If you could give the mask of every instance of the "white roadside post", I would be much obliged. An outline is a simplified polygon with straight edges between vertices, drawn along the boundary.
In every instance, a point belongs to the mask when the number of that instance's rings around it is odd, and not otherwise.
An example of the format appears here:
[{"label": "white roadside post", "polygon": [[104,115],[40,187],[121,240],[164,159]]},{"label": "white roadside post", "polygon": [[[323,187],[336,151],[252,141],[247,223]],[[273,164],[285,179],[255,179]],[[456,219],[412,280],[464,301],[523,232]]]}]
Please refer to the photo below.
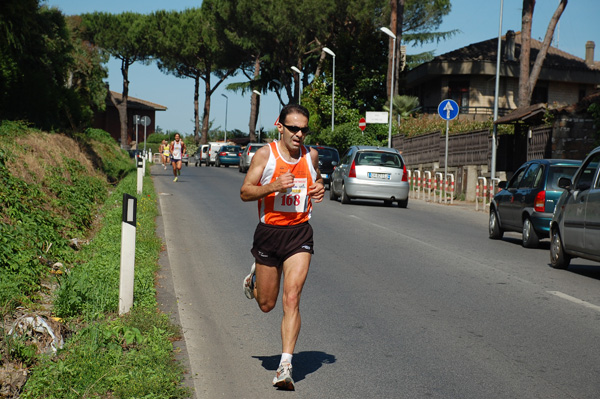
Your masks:
[{"label": "white roadside post", "polygon": [[136,157],[137,163],[137,193],[138,195],[142,194],[143,185],[144,167],[144,159],[140,157],[138,157],[137,159]]},{"label": "white roadside post", "polygon": [[136,237],[136,226],[137,198],[127,194],[123,194],[122,228],[121,247],[120,279],[119,294],[119,316],[129,312],[133,304],[134,276]]}]

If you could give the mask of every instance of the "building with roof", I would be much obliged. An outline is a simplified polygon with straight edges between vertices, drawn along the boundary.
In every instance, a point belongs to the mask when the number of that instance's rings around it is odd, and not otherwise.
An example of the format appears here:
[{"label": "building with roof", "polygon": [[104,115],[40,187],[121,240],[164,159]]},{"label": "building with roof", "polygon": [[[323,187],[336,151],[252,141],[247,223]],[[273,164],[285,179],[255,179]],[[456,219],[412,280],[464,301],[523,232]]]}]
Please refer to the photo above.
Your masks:
[{"label": "building with roof", "polygon": [[[419,98],[424,113],[436,114],[439,103],[445,99],[454,99],[460,107],[459,119],[488,120],[493,116],[495,89],[497,38],[480,42],[440,55],[408,72],[406,78],[406,86],[408,93]],[[600,63],[594,61],[594,42],[586,42],[586,58],[582,59],[553,47],[549,48],[539,78],[532,95],[531,104],[543,103],[556,107],[568,106],[576,103],[599,88],[600,82]],[[501,39],[501,57],[498,110],[500,116],[506,115],[517,108],[519,71],[519,58],[521,50],[521,32],[508,31]],[[531,38],[531,63],[533,63],[542,46],[541,42]]]},{"label": "building with roof", "polygon": [[[156,111],[166,111],[168,107],[144,100],[129,96],[127,103],[127,121],[128,143],[125,144],[127,149],[136,139],[136,126],[134,116],[138,115],[141,117],[147,116],[150,120],[150,124],[145,127],[141,124],[137,125],[138,133],[138,142],[143,142],[144,128],[146,128],[146,137],[155,132],[156,120]],[[119,112],[111,100],[110,95],[118,102],[122,101],[122,94],[110,90],[106,100],[106,111],[95,113],[93,127],[107,131],[117,142],[121,143],[121,128],[119,116]]]}]

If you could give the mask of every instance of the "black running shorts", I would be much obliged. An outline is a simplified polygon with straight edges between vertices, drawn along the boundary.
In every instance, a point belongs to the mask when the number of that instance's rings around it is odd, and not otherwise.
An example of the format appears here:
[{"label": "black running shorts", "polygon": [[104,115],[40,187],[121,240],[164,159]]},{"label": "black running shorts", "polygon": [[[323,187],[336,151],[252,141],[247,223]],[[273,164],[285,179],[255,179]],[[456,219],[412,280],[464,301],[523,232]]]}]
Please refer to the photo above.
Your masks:
[{"label": "black running shorts", "polygon": [[298,225],[286,226],[278,226],[259,223],[255,231],[252,250],[251,251],[257,262],[264,265],[277,267],[282,266],[284,261],[296,253],[307,252],[314,255],[313,244],[313,230],[309,223],[303,223]]}]

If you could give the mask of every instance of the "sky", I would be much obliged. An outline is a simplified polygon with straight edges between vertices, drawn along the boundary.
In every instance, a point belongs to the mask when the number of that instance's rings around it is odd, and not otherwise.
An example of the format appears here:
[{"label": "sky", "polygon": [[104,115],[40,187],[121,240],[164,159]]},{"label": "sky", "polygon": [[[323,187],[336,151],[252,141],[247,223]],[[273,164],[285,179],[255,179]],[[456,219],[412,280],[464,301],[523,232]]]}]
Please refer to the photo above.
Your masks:
[{"label": "sky", "polygon": [[[522,0],[452,0],[452,11],[444,19],[439,31],[459,30],[460,32],[447,41],[407,49],[408,54],[434,50],[434,55],[440,55],[474,43],[498,37],[500,25],[500,10],[502,2],[502,35],[508,30],[520,31]],[[155,64],[145,66],[135,62],[129,69],[129,95],[165,106],[167,111],[156,112],[156,125],[166,131],[175,130],[183,134],[193,134],[194,127],[193,112],[194,83],[192,79],[183,79],[162,73]],[[585,58],[585,44],[589,39],[596,43],[595,60],[600,61],[600,24],[597,19],[600,14],[600,0],[570,0],[562,16],[554,38],[554,46],[580,58]],[[131,11],[142,13],[150,13],[157,10],[182,10],[201,6],[201,0],[84,0],[43,0],[44,4],[60,9],[66,16],[97,11],[112,13]],[[225,81],[212,95],[210,117],[214,128],[231,130],[238,129],[247,133],[250,113],[250,95],[227,91],[224,87],[229,83],[244,81],[242,76],[234,76]],[[532,38],[543,40],[548,23],[560,0],[537,0],[534,12],[532,30]],[[275,92],[262,94],[257,128],[262,126],[267,130],[273,129],[279,112],[279,103]],[[107,80],[111,90],[122,93],[122,76],[120,72],[120,63],[112,58],[107,65],[109,73]],[[343,68],[338,59],[336,69]],[[205,97],[201,88],[200,99]]]}]

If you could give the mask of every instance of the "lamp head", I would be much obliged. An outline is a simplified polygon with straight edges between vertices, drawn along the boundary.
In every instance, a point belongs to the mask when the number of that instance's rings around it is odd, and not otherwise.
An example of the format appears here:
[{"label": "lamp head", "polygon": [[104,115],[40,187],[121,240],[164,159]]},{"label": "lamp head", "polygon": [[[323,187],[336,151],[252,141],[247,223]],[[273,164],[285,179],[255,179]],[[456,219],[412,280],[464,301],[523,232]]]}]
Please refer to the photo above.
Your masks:
[{"label": "lamp head", "polygon": [[325,48],[324,46],[323,51],[326,53],[334,57],[336,56],[334,52],[330,49],[326,47]]},{"label": "lamp head", "polygon": [[386,27],[381,27],[380,30],[386,34],[394,39],[396,39],[396,35],[389,29]]}]

